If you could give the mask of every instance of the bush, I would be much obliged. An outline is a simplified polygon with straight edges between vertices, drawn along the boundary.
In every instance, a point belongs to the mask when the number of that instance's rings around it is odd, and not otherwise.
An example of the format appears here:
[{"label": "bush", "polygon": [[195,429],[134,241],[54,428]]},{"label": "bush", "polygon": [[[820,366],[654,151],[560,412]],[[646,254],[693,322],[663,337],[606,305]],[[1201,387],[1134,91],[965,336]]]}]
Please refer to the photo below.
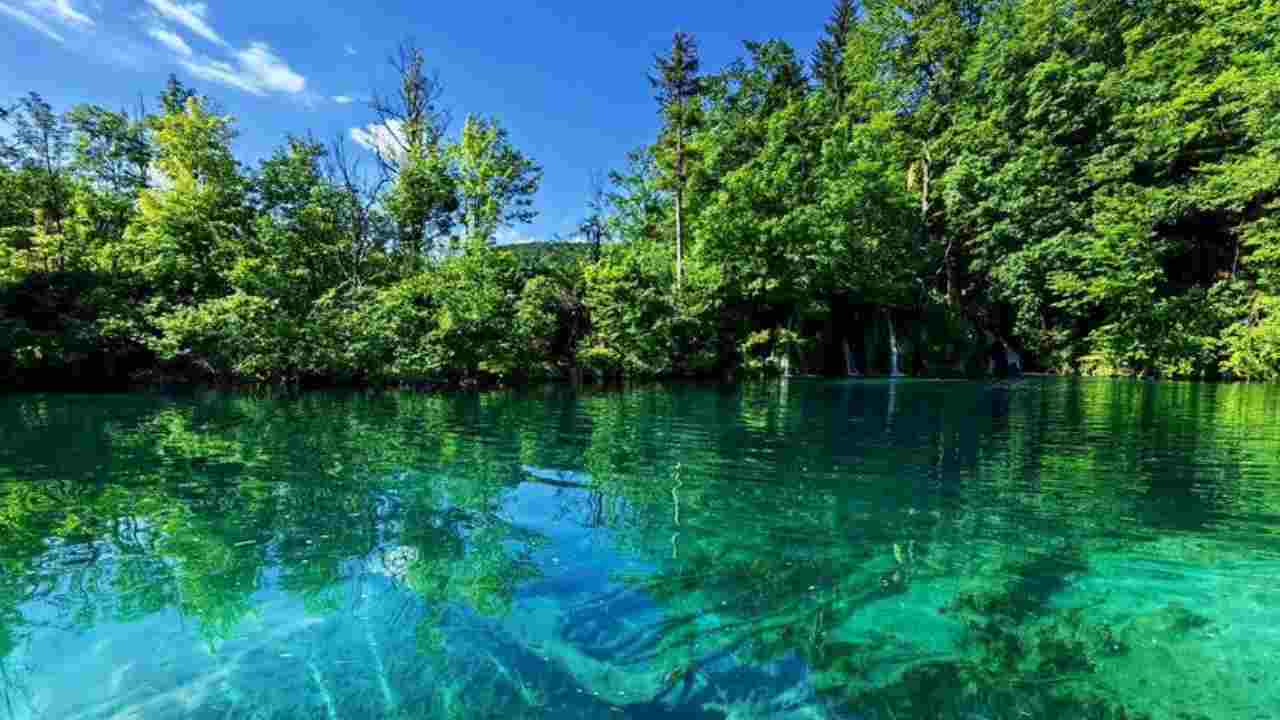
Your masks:
[{"label": "bush", "polygon": [[1248,317],[1228,329],[1225,334],[1224,341],[1226,357],[1222,364],[1223,370],[1230,375],[1244,379],[1270,382],[1280,380],[1280,296],[1261,296],[1254,301]]},{"label": "bush", "polygon": [[601,260],[585,267],[586,302],[591,318],[591,331],[579,352],[581,363],[601,376],[615,377],[623,375],[649,377],[696,374],[712,369],[717,361],[716,319],[718,306],[714,293],[715,273],[691,266],[684,289],[675,289],[672,251],[664,244],[640,240],[631,244],[610,247]]},{"label": "bush", "polygon": [[446,259],[433,268],[410,277],[379,293],[368,316],[370,332],[379,338],[373,343],[387,346],[391,350],[386,376],[394,380],[467,382],[506,381],[526,373],[539,360],[526,352],[515,314],[522,286],[515,257],[477,242],[459,255]]}]

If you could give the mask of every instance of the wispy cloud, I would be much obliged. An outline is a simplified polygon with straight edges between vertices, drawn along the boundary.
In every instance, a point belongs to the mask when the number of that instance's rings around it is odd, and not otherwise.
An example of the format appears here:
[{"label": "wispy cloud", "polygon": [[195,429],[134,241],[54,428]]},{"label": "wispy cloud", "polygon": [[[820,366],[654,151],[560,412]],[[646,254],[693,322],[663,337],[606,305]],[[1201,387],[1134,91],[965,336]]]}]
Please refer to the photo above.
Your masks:
[{"label": "wispy cloud", "polygon": [[344,47],[344,53],[348,56],[354,56],[358,54],[354,46],[350,44],[346,44]]},{"label": "wispy cloud", "polygon": [[236,52],[237,60],[254,84],[269,92],[278,92],[290,94],[296,94],[305,90],[306,84],[305,78],[293,70],[263,42],[253,42],[247,49]]},{"label": "wispy cloud", "polygon": [[194,34],[210,42],[225,47],[229,45],[212,27],[208,21],[208,6],[202,2],[184,4],[173,0],[146,0],[147,4],[163,17],[184,27]]},{"label": "wispy cloud", "polygon": [[160,18],[179,25],[195,35],[228,50],[230,55],[222,58],[197,53],[180,34],[159,25],[152,25],[146,33],[174,54],[179,64],[197,78],[261,96],[276,93],[295,95],[303,93],[306,88],[306,79],[294,70],[264,42],[251,42],[247,48],[234,50],[210,24],[208,6],[202,2],[183,3],[179,0],[145,0]]},{"label": "wispy cloud", "polygon": [[168,30],[158,27],[153,27],[148,30],[148,35],[181,57],[189,58],[195,54],[189,44],[178,34]]},{"label": "wispy cloud", "polygon": [[60,43],[65,43],[65,38],[39,18],[22,9],[0,2],[0,13],[6,14],[32,29]]},{"label": "wispy cloud", "polygon": [[93,19],[73,6],[70,0],[26,0],[20,5],[0,1],[0,12],[13,18],[19,22],[59,43],[65,43],[65,36],[56,28],[60,26],[81,30],[95,26]]},{"label": "wispy cloud", "polygon": [[67,23],[87,26],[91,26],[95,24],[92,18],[74,8],[70,0],[28,0],[27,5],[41,12]]},{"label": "wispy cloud", "polygon": [[306,79],[291,68],[264,43],[254,42],[248,48],[232,53],[235,63],[204,57],[193,57],[180,59],[180,64],[197,78],[221,84],[256,95],[262,96],[272,93],[295,94],[302,93],[306,86]]},{"label": "wispy cloud", "polygon": [[197,78],[220,84],[247,92],[256,95],[265,95],[264,91],[251,83],[239,73],[236,67],[226,62],[205,58],[181,60],[180,65]]},{"label": "wispy cloud", "polygon": [[356,99],[354,97],[346,95],[337,95],[332,97],[332,100],[336,103],[342,105],[347,105],[356,102]]},{"label": "wispy cloud", "polygon": [[362,128],[351,128],[349,135],[356,143],[386,159],[399,158],[403,153],[403,123],[395,118],[384,122],[372,123]]}]

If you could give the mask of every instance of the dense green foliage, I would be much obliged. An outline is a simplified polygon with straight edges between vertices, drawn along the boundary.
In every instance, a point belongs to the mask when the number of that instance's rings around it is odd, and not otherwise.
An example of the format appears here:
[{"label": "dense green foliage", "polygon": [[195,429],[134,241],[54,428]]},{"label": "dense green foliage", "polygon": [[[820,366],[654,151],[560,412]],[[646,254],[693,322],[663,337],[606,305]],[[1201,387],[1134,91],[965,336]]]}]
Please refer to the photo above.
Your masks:
[{"label": "dense green foliage", "polygon": [[375,104],[381,123],[378,178],[361,179],[344,149],[295,137],[257,168],[246,168],[233,156],[234,123],[176,81],[163,94],[160,114],[135,116],[84,105],[59,116],[34,93],[6,110],[0,176],[0,373],[12,379],[134,373],[277,381],[509,381],[543,375],[650,376],[750,372],[889,373],[896,364],[907,373],[950,374],[1001,371],[1009,361],[1053,371],[1270,380],[1280,378],[1280,6],[1266,0],[840,0],[810,61],[782,42],[746,43],[744,58],[704,75],[695,38],[681,32],[651,74],[663,126],[653,145],[635,152],[581,226],[594,252],[515,253],[491,246],[502,228],[532,220],[540,171],[491,119],[471,118],[451,137],[420,52],[402,49],[398,94]]}]

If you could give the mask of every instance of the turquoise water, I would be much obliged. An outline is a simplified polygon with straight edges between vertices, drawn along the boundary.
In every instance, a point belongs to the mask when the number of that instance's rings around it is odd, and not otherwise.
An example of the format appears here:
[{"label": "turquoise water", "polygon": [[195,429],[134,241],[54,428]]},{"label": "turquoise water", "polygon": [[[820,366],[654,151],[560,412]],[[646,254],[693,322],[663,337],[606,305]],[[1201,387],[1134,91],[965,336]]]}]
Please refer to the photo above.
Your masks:
[{"label": "turquoise water", "polygon": [[896,720],[911,718],[1138,718],[1263,720],[1280,716],[1280,388],[1033,379],[1013,384],[794,381],[736,388],[677,386],[610,392],[559,389],[457,396],[403,394],[0,396],[0,718],[750,718]]}]

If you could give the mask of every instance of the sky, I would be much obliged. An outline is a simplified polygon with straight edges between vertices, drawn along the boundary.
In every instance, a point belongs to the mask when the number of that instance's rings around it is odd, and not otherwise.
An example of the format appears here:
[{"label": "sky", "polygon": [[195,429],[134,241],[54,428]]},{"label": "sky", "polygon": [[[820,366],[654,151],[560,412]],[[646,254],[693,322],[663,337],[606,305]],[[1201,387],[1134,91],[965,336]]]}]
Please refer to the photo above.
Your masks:
[{"label": "sky", "polygon": [[236,154],[254,165],[293,132],[328,139],[362,128],[375,120],[366,103],[372,91],[393,89],[393,75],[386,60],[401,40],[412,40],[424,50],[428,65],[440,74],[455,132],[469,113],[497,118],[509,131],[513,143],[545,168],[536,221],[502,236],[505,241],[567,237],[583,214],[592,175],[623,167],[626,153],[652,141],[660,124],[647,76],[655,54],[666,50],[675,29],[694,33],[702,47],[704,71],[716,71],[741,54],[743,40],[783,39],[808,57],[832,5],[831,0],[645,0],[530,0],[490,3],[425,0],[334,0],[324,3],[285,0],[0,0],[0,103],[7,104],[34,89],[60,111],[85,101],[113,108],[135,108],[143,98],[152,106],[171,72],[237,118]]}]

